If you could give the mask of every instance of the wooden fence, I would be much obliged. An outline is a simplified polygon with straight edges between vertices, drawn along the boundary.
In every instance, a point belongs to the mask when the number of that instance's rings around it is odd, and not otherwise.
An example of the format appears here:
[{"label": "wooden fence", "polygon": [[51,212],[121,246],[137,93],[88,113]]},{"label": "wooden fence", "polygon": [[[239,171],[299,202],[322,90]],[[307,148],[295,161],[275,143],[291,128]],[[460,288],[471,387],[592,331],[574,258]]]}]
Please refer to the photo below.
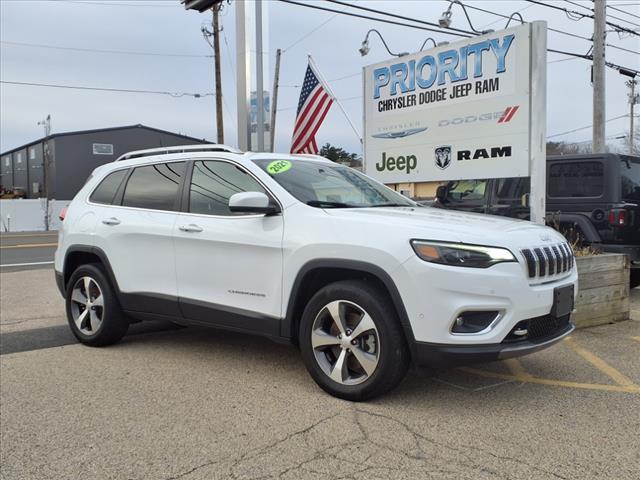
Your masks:
[{"label": "wooden fence", "polygon": [[572,315],[572,319],[578,328],[587,327],[626,320],[629,318],[630,307],[629,292],[629,283],[630,267],[628,258],[621,254],[602,254],[585,257],[576,257],[576,263],[578,270],[578,296],[576,302],[576,312]]}]

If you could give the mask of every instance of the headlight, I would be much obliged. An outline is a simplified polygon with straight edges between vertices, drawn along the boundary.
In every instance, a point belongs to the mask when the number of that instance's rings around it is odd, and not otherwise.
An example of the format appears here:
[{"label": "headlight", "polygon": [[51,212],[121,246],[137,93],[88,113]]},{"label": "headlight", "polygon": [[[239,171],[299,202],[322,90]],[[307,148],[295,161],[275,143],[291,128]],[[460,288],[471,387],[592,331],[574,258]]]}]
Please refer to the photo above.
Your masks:
[{"label": "headlight", "polygon": [[486,268],[498,263],[505,262],[517,262],[514,256],[509,250],[501,248],[457,243],[438,242],[419,240],[412,240],[411,244],[415,252],[422,260],[433,263],[455,266],[478,268]]}]

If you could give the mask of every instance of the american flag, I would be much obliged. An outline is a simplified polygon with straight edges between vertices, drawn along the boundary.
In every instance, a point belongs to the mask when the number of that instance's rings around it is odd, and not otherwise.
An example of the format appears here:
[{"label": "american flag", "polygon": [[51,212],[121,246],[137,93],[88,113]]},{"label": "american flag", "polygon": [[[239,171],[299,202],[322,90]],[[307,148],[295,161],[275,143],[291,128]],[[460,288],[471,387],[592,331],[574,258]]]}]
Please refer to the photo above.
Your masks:
[{"label": "american flag", "polygon": [[310,59],[305,76],[301,91],[294,130],[292,138],[291,153],[299,153],[318,154],[318,149],[315,138],[315,134],[321,125],[333,102],[333,98],[328,89],[323,84],[314,70]]}]

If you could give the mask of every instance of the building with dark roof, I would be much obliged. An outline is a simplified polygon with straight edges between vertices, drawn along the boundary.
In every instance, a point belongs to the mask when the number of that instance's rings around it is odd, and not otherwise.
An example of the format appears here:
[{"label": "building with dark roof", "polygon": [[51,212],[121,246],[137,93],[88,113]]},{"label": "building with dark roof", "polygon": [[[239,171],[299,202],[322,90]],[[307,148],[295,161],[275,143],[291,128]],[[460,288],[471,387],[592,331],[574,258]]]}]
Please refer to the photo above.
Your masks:
[{"label": "building with dark roof", "polygon": [[205,140],[145,126],[137,125],[51,134],[48,138],[42,138],[0,154],[0,184],[5,191],[14,191],[23,192],[27,198],[38,198],[47,195],[50,199],[69,200],[73,198],[96,167],[113,161],[126,152],[157,147],[210,143]]}]

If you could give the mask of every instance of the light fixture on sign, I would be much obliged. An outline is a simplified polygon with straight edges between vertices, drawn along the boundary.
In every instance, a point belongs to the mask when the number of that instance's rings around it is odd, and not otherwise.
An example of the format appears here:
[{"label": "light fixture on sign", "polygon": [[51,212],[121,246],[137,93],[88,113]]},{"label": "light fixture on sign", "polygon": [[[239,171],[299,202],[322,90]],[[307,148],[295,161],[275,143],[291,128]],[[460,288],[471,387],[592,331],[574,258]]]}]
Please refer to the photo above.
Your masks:
[{"label": "light fixture on sign", "polygon": [[389,54],[393,56],[400,57],[405,56],[409,54],[408,52],[395,53],[391,52],[386,42],[379,31],[375,29],[370,29],[367,33],[365,37],[359,50],[362,57],[368,54],[370,50],[368,39],[369,35],[373,32],[377,34],[381,40],[386,49]]},{"label": "light fixture on sign", "polygon": [[453,4],[459,4],[462,8],[471,29],[474,33],[479,34],[486,34],[495,31],[491,29],[480,31],[475,29],[472,24],[469,16],[467,12],[464,4],[459,0],[450,0],[450,3],[447,9],[442,14],[438,22],[441,28],[450,28],[452,21],[452,8]]}]

